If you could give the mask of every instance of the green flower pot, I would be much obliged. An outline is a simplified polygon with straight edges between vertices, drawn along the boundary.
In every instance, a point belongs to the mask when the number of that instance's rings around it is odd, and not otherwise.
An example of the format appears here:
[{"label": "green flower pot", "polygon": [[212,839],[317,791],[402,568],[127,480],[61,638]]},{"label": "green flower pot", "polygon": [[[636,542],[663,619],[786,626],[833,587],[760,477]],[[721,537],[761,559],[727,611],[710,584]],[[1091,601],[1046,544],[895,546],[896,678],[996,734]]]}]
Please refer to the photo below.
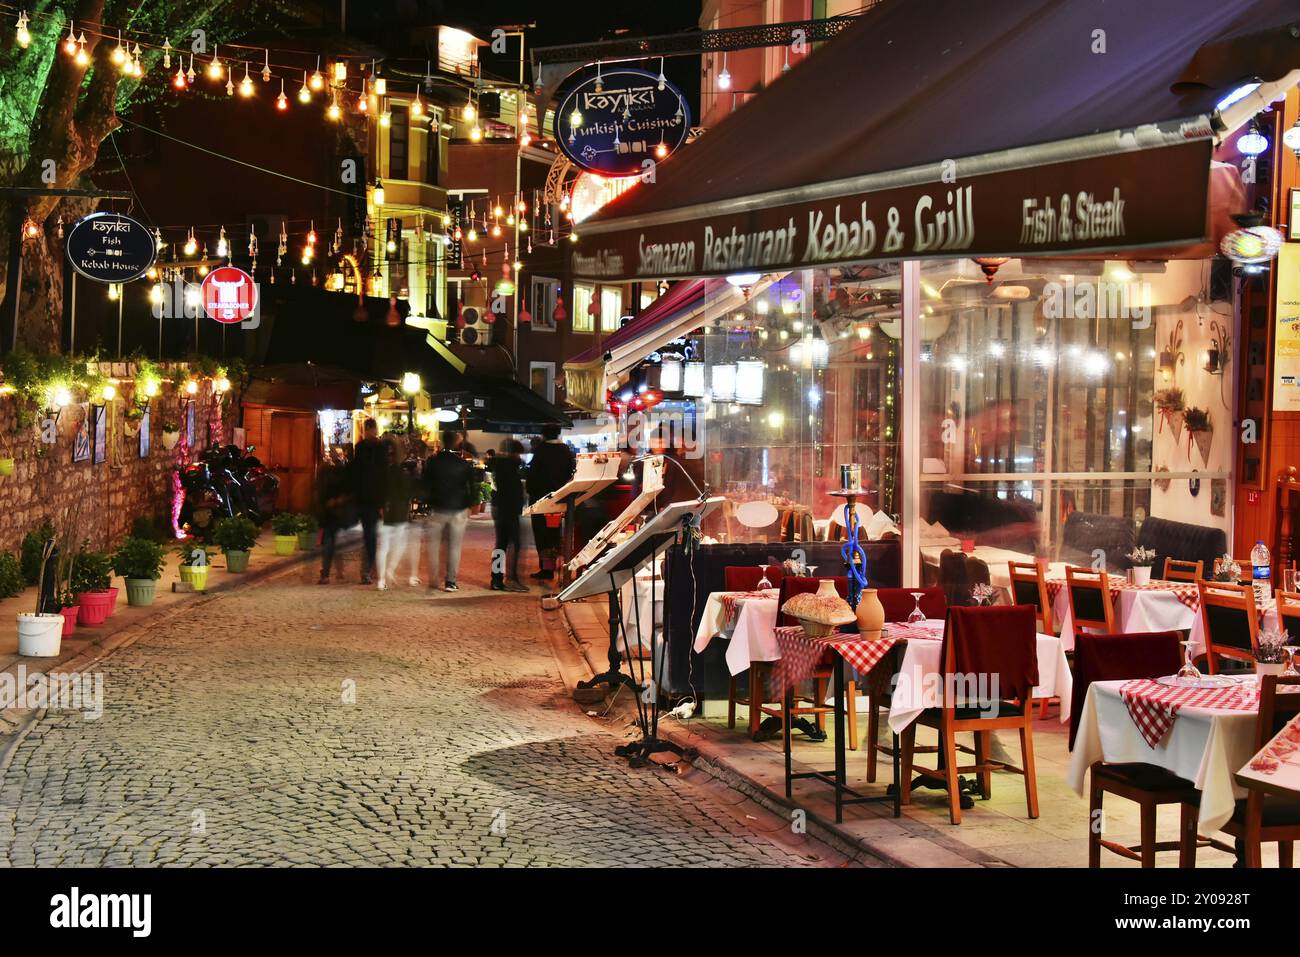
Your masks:
[{"label": "green flower pot", "polygon": [[306,551],[310,551],[314,549],[316,540],[316,531],[304,531],[297,534],[297,547],[301,550]]},{"label": "green flower pot", "polygon": [[156,592],[156,579],[125,579],[128,605],[137,607],[148,606],[153,603]]},{"label": "green flower pot", "polygon": [[298,539],[296,535],[274,535],[274,550],[276,555],[284,556],[293,554],[297,546]]},{"label": "green flower pot", "polygon": [[248,550],[233,550],[224,552],[228,572],[246,572],[248,567],[250,554]]},{"label": "green flower pot", "polygon": [[181,581],[189,584],[197,591],[205,591],[209,566],[205,565],[200,566],[180,565],[179,569]]}]

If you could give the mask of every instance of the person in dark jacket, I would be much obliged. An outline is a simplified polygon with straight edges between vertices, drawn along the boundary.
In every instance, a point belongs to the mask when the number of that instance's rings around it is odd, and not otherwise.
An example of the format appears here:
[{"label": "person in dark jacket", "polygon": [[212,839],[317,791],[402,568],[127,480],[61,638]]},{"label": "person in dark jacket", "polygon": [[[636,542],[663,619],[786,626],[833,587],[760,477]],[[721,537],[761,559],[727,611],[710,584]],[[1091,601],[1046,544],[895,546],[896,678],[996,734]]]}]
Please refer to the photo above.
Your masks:
[{"label": "person in dark jacket", "polygon": [[354,523],[350,477],[346,458],[341,448],[335,447],[318,477],[316,509],[322,532],[322,562],[319,584],[328,584],[335,556],[337,532]]},{"label": "person in dark jacket", "polygon": [[446,592],[458,591],[457,580],[462,544],[471,506],[475,503],[478,491],[474,466],[462,455],[463,434],[455,431],[443,432],[441,450],[426,461],[423,473],[425,492],[429,507],[427,539],[429,552],[430,588],[437,587],[440,563],[441,544],[445,528],[448,540],[446,575],[442,588]]},{"label": "person in dark jacket", "polygon": [[[534,448],[532,459],[527,469],[526,486],[530,503],[535,503],[545,495],[560,488],[572,478],[576,465],[576,458],[569,446],[560,439],[560,427],[547,425],[542,431],[543,441]],[[545,580],[551,577],[558,561],[562,529],[548,527],[545,516],[533,515],[531,521],[539,562],[539,571],[531,575],[535,579]]]},{"label": "person in dark jacket", "polygon": [[521,521],[524,498],[521,456],[525,447],[518,440],[508,439],[502,444],[501,453],[489,458],[488,467],[493,479],[492,511],[495,533],[495,547],[492,558],[490,588],[500,591],[527,592],[529,588],[518,580],[519,553],[521,545]]},{"label": "person in dark jacket", "polygon": [[[402,460],[401,450],[397,441],[386,442],[389,458],[389,467],[386,485],[387,495],[383,513],[383,523],[379,530],[378,569],[378,590],[385,590],[390,582],[395,582],[402,561],[407,549],[410,525],[412,489],[411,475]],[[419,555],[417,547],[408,583],[413,586],[419,585],[418,573]]]},{"label": "person in dark jacket", "polygon": [[352,476],[355,498],[363,534],[363,562],[361,582],[369,585],[376,569],[377,549],[377,528],[387,496],[388,454],[378,438],[378,426],[374,419],[367,418],[363,427],[363,439],[356,447],[352,462]]}]

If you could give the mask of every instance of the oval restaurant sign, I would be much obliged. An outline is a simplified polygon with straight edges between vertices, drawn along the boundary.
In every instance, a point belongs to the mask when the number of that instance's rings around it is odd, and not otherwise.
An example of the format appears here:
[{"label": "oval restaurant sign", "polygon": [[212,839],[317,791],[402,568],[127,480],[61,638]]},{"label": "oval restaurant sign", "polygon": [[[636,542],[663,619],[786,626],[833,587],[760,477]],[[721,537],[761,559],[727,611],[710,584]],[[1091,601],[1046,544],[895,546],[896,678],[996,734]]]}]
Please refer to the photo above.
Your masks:
[{"label": "oval restaurant sign", "polygon": [[257,304],[257,287],[252,277],[241,269],[231,266],[223,266],[212,271],[203,279],[202,290],[204,307],[208,316],[221,323],[231,324],[243,322],[253,314]]},{"label": "oval restaurant sign", "polygon": [[644,174],[646,160],[661,160],[684,142],[690,127],[689,109],[681,93],[671,84],[646,71],[633,68],[618,68],[581,79],[562,92],[556,115],[559,146],[566,156],[583,169],[609,177],[621,177]]},{"label": "oval restaurant sign", "polygon": [[74,269],[85,278],[101,283],[116,284],[130,282],[144,275],[152,265],[157,254],[154,235],[141,223],[125,215],[112,212],[97,212],[84,217],[72,226],[65,239],[65,252]]}]

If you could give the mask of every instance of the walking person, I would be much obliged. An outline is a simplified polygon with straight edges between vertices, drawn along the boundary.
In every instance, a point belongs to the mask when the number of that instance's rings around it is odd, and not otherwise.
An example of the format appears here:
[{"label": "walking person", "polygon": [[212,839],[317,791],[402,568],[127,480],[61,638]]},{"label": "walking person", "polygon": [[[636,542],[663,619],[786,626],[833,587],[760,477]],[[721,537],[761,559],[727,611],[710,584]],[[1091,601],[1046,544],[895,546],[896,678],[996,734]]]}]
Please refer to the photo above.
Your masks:
[{"label": "walking person", "polygon": [[[556,426],[544,426],[542,432],[543,441],[535,446],[526,476],[526,486],[530,503],[535,503],[545,495],[561,487],[571,479],[576,466],[576,458],[569,446],[560,439],[560,428]],[[548,527],[545,516],[535,515],[530,518],[539,561],[539,571],[531,575],[533,579],[547,580],[551,577],[558,562],[561,543],[562,529]]]},{"label": "walking person", "polygon": [[[377,588],[385,591],[390,581],[395,581],[407,546],[410,521],[412,486],[410,475],[402,461],[401,449],[396,441],[386,442],[389,464],[386,482],[386,498],[383,511],[383,523],[379,529],[378,557],[377,561],[378,579]],[[418,554],[408,583],[418,585]]]},{"label": "walking person", "polygon": [[363,439],[356,447],[352,461],[353,487],[358,513],[362,527],[363,543],[362,584],[370,584],[377,569],[377,529],[386,497],[386,487],[388,472],[388,452],[378,439],[378,426],[374,419],[368,417],[363,426]]},{"label": "walking person", "polygon": [[319,584],[328,584],[335,557],[337,533],[355,522],[353,515],[351,479],[345,454],[336,446],[331,451],[329,460],[321,472],[317,485],[317,512],[322,532],[322,563]]},{"label": "walking person", "polygon": [[429,509],[427,538],[429,554],[429,588],[436,588],[439,575],[441,545],[445,529],[448,542],[446,574],[442,587],[445,592],[458,591],[457,579],[463,540],[469,516],[469,510],[477,496],[475,469],[462,454],[463,434],[454,430],[442,433],[442,449],[426,461],[423,474]]},{"label": "walking person", "polygon": [[492,559],[491,589],[501,591],[526,592],[530,589],[518,580],[519,555],[521,544],[521,522],[524,499],[521,456],[524,450],[522,443],[508,438],[502,445],[500,454],[489,456],[488,467],[493,479],[492,514],[495,532],[495,547]]}]

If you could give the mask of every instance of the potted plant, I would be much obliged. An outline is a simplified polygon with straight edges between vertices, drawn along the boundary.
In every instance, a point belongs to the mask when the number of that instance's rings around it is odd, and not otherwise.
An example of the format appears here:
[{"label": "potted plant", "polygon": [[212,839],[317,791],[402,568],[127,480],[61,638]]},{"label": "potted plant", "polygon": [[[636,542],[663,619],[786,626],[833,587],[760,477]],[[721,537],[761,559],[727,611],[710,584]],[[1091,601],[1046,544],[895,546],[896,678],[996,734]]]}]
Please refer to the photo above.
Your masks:
[{"label": "potted plant", "polygon": [[297,537],[299,550],[311,551],[315,545],[316,535],[319,525],[315,517],[308,513],[301,513],[296,516],[297,520]]},{"label": "potted plant", "polygon": [[144,409],[137,405],[132,404],[127,406],[123,414],[123,427],[126,435],[130,437],[134,437],[138,435],[144,415]]},{"label": "potted plant", "polygon": [[1130,583],[1137,585],[1145,585],[1150,583],[1151,577],[1151,568],[1156,556],[1156,550],[1138,545],[1126,555],[1132,565],[1129,571]]},{"label": "potted plant", "polygon": [[1290,640],[1287,632],[1272,628],[1267,628],[1260,631],[1254,655],[1256,663],[1256,673],[1261,676],[1269,674],[1280,675],[1285,669],[1290,655],[1287,647]]},{"label": "potted plant", "polygon": [[180,426],[174,421],[169,421],[165,420],[162,424],[162,442],[164,449],[169,451],[175,448],[179,441],[180,435]]},{"label": "potted plant", "polygon": [[1156,391],[1154,402],[1160,418],[1160,424],[1159,428],[1162,432],[1165,423],[1169,424],[1172,436],[1176,444],[1180,441],[1183,422],[1185,401],[1183,389],[1172,387]]},{"label": "potted plant", "polygon": [[1188,451],[1189,461],[1191,447],[1194,442],[1201,456],[1204,465],[1208,466],[1208,461],[1212,442],[1213,428],[1209,411],[1198,407],[1190,407],[1184,411],[1184,422],[1189,434],[1189,447]]},{"label": "potted plant", "polygon": [[275,555],[291,555],[297,546],[298,518],[294,513],[284,512],[278,512],[270,519],[274,536]]},{"label": "potted plant", "polygon": [[[60,653],[62,635],[65,624],[64,616],[57,612],[41,610],[42,596],[38,593],[37,610],[33,612],[21,612],[17,613],[18,651],[20,655],[36,657],[55,657]],[[57,548],[52,535],[42,544],[37,572],[37,581],[43,581],[46,567]]]},{"label": "potted plant", "polygon": [[226,557],[227,570],[231,572],[245,572],[248,566],[250,550],[255,546],[258,535],[258,528],[252,521],[243,516],[220,518],[214,525],[212,539]]},{"label": "potted plant", "polygon": [[0,600],[16,596],[21,593],[26,584],[23,576],[20,562],[14,554],[9,552],[0,552]]},{"label": "potted plant", "polygon": [[192,541],[182,543],[178,548],[180,581],[190,584],[195,591],[202,592],[206,590],[209,564],[206,550],[199,543]]},{"label": "potted plant", "polygon": [[78,624],[89,627],[101,625],[114,610],[117,589],[112,586],[112,560],[108,554],[82,549],[73,560],[71,572],[71,590],[78,609]]},{"label": "potted plant", "polygon": [[113,556],[112,561],[113,569],[125,579],[128,604],[134,606],[149,606],[155,598],[157,581],[161,576],[164,559],[164,549],[159,543],[134,537],[126,539]]},{"label": "potted plant", "polygon": [[73,593],[70,587],[63,587],[58,592],[59,611],[64,621],[60,637],[66,637],[72,634],[75,630],[78,618],[79,608],[75,601]]}]

